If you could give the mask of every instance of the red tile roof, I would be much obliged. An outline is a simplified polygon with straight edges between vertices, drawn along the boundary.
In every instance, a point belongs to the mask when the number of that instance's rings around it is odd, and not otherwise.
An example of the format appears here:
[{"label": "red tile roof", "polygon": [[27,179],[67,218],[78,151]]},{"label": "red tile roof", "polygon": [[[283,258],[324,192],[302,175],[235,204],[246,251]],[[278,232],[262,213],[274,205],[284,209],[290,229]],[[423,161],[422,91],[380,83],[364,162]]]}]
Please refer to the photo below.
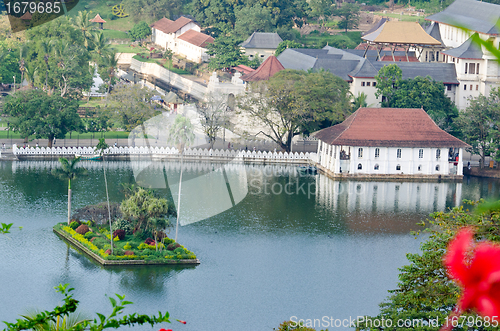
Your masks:
[{"label": "red tile roof", "polygon": [[185,17],[181,17],[174,21],[168,28],[168,32],[165,33],[174,33],[179,30],[186,25],[191,22],[193,22],[194,21],[190,19]]},{"label": "red tile roof", "polygon": [[214,42],[214,38],[210,36],[194,30],[189,30],[184,33],[178,37],[178,38],[196,46],[204,48],[206,47],[206,45]]},{"label": "red tile roof", "polygon": [[471,147],[457,138],[456,138],[439,128],[423,109],[393,108],[360,108],[347,118],[344,122],[319,131],[314,134],[315,137],[331,145],[378,147],[432,147],[436,148],[463,147]]},{"label": "red tile roof", "polygon": [[163,18],[156,22],[151,25],[151,28],[154,28],[158,30],[166,33],[167,29],[173,22],[172,20],[165,18]]},{"label": "red tile roof", "polygon": [[99,14],[96,14],[96,15],[93,19],[89,20],[90,22],[99,23],[106,23],[106,21],[105,20],[101,18]]},{"label": "red tile roof", "polygon": [[255,71],[256,70],[252,68],[245,65],[240,64],[232,68],[233,69],[236,71],[241,72],[245,74],[247,74]]},{"label": "red tile roof", "polygon": [[394,59],[392,55],[384,55],[381,59],[381,61],[399,62],[419,62],[419,60],[414,56],[408,56],[408,61],[406,56],[394,56]]},{"label": "red tile roof", "polygon": [[283,66],[275,56],[269,56],[256,70],[252,72],[241,77],[242,81],[254,81],[267,80],[272,77],[276,73],[285,69]]}]

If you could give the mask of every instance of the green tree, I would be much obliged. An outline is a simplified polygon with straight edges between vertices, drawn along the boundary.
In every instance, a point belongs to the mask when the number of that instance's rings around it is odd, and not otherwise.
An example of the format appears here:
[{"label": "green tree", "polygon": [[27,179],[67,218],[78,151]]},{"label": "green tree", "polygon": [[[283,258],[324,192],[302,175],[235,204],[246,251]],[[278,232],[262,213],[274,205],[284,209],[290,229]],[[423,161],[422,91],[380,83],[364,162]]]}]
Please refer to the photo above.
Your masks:
[{"label": "green tree", "polygon": [[231,35],[221,35],[215,39],[213,43],[207,45],[207,54],[211,56],[208,66],[210,70],[218,70],[222,69],[236,66],[240,64],[247,64],[248,60],[243,54],[242,50],[239,46],[242,40]]},{"label": "green tree", "polygon": [[176,145],[179,152],[181,156],[181,167],[179,183],[178,200],[176,214],[177,214],[176,225],[176,230],[175,241],[177,242],[179,224],[180,212],[180,204],[182,183],[183,167],[183,157],[184,149],[190,146],[194,139],[194,128],[188,117],[182,116],[176,116],[174,123],[168,130],[168,142]]},{"label": "green tree", "polygon": [[[454,208],[448,212],[437,212],[431,215],[431,219],[420,223],[424,228],[424,232],[428,234],[427,240],[421,243],[421,254],[406,254],[410,264],[400,268],[399,282],[396,289],[389,291],[390,295],[385,302],[380,305],[381,309],[380,315],[364,318],[372,321],[359,324],[359,330],[375,330],[373,326],[375,319],[393,322],[390,328],[386,322],[382,327],[377,327],[376,330],[409,330],[407,327],[397,327],[397,320],[416,320],[423,321],[418,325],[413,325],[410,329],[419,331],[428,330],[438,331],[445,322],[457,302],[460,292],[459,287],[447,277],[447,272],[442,263],[443,257],[449,242],[460,229],[466,226],[471,226],[475,230],[477,240],[488,240],[500,243],[499,218],[500,214],[498,209],[481,208],[472,213],[460,206]],[[475,313],[469,313],[460,318],[461,321],[470,317],[469,321],[478,317]],[[452,330],[470,330],[466,323],[460,324]],[[483,327],[479,330],[496,330],[496,327]],[[475,204],[471,200],[467,204]],[[433,324],[436,319],[438,319],[438,323]]]},{"label": "green tree", "polygon": [[276,50],[274,55],[277,56],[282,53],[285,49],[290,48],[303,48],[304,46],[300,43],[295,41],[287,40],[283,40],[278,46]]},{"label": "green tree", "polygon": [[129,34],[132,40],[132,41],[139,40],[139,43],[140,42],[148,36],[150,36],[152,32],[150,26],[144,21],[134,24],[133,28],[129,31]]},{"label": "green tree", "polygon": [[18,47],[13,48],[4,41],[0,41],[0,63],[3,63],[0,67],[0,81],[4,83],[13,83],[14,79],[13,80],[14,75],[16,82],[21,82],[21,73],[19,69],[18,61],[19,55],[19,45],[15,45]]},{"label": "green tree", "polygon": [[458,116],[458,110],[451,100],[445,94],[445,88],[443,83],[434,81],[430,76],[422,77],[418,76],[413,79],[402,79],[402,70],[396,65],[392,64],[381,69],[376,77],[377,81],[377,89],[376,96],[382,96],[382,107],[403,108],[423,108],[439,127],[449,132],[454,132],[453,122]]},{"label": "green tree", "polygon": [[74,18],[73,23],[76,29],[80,31],[82,38],[83,36],[84,45],[86,49],[89,49],[89,43],[92,37],[92,33],[95,29],[95,24],[91,22],[90,23],[91,16],[90,18],[90,13],[85,10],[83,11],[79,11],[77,16]]},{"label": "green tree", "polygon": [[341,29],[345,29],[345,33],[349,29],[357,28],[359,22],[360,16],[360,7],[356,4],[344,2],[341,7],[334,11],[334,15],[340,17],[341,19],[337,26]]},{"label": "green tree", "polygon": [[132,219],[135,223],[134,232],[139,231],[146,231],[151,230],[151,221],[154,219],[164,218],[166,216],[168,209],[168,203],[166,199],[154,197],[153,193],[142,188],[140,188],[131,196],[120,204],[120,209],[125,217]]},{"label": "green tree", "polygon": [[160,19],[163,17],[172,17],[181,13],[181,10],[184,2],[181,0],[125,0],[121,3],[123,3],[125,12],[131,16],[134,23],[141,21],[152,22]]},{"label": "green tree", "polygon": [[325,125],[329,126],[343,120],[350,112],[350,94],[346,82],[328,72],[309,73],[287,69],[277,73],[267,81],[253,82],[244,96],[240,97],[238,105],[244,111],[258,124],[265,127],[267,132],[260,132],[278,144],[287,152],[291,151],[292,138],[298,134],[311,132]]},{"label": "green tree", "polygon": [[60,161],[61,166],[60,168],[56,168],[52,170],[52,174],[63,180],[68,180],[68,225],[70,224],[71,216],[71,181],[78,177],[87,175],[87,170],[81,167],[77,167],[78,162],[80,161],[80,157],[76,157],[70,160],[63,158],[59,158],[59,163]]},{"label": "green tree", "polygon": [[123,84],[115,87],[109,95],[108,102],[103,110],[112,116],[121,126],[121,127],[127,131],[131,131],[138,126],[141,126],[146,121],[154,116],[158,113],[151,101],[151,97],[153,97],[153,92],[146,88],[142,88],[138,85],[127,85]]},{"label": "green tree", "polygon": [[310,8],[310,11],[309,16],[316,18],[322,23],[320,24],[324,26],[324,25],[329,17],[331,16],[334,11],[335,2],[332,0],[310,0],[309,4]]},{"label": "green tree", "polygon": [[37,139],[48,138],[48,146],[51,147],[54,138],[63,139],[68,131],[82,131],[83,125],[81,120],[77,113],[78,105],[77,100],[70,99],[66,99],[56,95],[49,96],[44,92],[40,90],[28,90],[24,91],[18,91],[5,100],[3,109],[3,113],[15,118],[10,121],[10,129],[21,134],[22,137],[28,137],[33,134]]},{"label": "green tree", "polygon": [[473,154],[479,155],[481,159],[480,166],[482,168],[485,162],[485,158],[498,148],[498,139],[500,135],[499,127],[500,117],[500,89],[493,89],[488,97],[481,95],[470,100],[470,105],[462,112],[460,112],[457,122],[457,127],[461,132],[465,141],[472,146],[470,152]]},{"label": "green tree", "polygon": [[192,11],[197,21],[201,22],[203,26],[212,26],[220,24],[224,24],[229,26],[229,28],[233,29],[236,21],[235,11],[235,7],[243,4],[242,1],[220,0],[193,0],[192,5]]},{"label": "green tree", "polygon": [[245,7],[241,9],[236,12],[236,18],[234,31],[236,36],[243,38],[247,38],[249,36],[254,32],[268,32],[272,31],[273,27],[271,20],[271,13],[269,9],[261,6],[259,4],[255,4],[251,7]]}]

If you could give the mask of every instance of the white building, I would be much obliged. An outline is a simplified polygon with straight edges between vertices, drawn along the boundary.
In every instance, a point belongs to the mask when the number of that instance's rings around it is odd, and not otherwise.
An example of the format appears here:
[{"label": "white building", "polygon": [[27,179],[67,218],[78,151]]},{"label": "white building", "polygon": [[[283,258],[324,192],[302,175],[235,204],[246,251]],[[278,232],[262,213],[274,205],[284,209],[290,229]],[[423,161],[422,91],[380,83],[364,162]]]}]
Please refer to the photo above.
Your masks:
[{"label": "white building", "polygon": [[500,31],[497,25],[500,15],[500,5],[472,0],[457,0],[441,12],[430,16],[425,19],[431,21],[432,36],[442,42],[445,48],[441,53],[439,60],[448,63],[453,63],[456,67],[457,77],[460,83],[457,92],[455,103],[460,110],[468,107],[469,99],[480,94],[488,96],[490,91],[500,85],[500,68],[496,58],[487,50],[472,43],[470,35],[464,28],[478,34],[480,38],[489,42],[498,50],[500,45]]},{"label": "white building", "polygon": [[194,30],[200,32],[200,27],[192,20],[185,17],[181,17],[174,21],[166,18],[163,18],[156,22],[151,25],[152,31],[152,41],[156,44],[166,49],[171,49],[175,54],[177,49],[176,41],[177,37],[190,30]]},{"label": "white building", "polygon": [[367,108],[360,108],[341,123],[319,131],[314,134],[319,141],[318,145],[319,167],[331,176],[348,176],[371,177],[381,176],[396,177],[440,177],[462,178],[463,163],[462,158],[464,148],[470,146],[442,130],[436,125],[423,109]]},{"label": "white building", "polygon": [[189,60],[193,62],[200,63],[204,61],[208,61],[209,57],[207,53],[207,45],[214,42],[214,38],[210,36],[194,30],[189,30],[178,37],[177,38],[177,49],[175,53],[184,57]]},{"label": "white building", "polygon": [[257,57],[262,61],[266,60],[270,56],[274,54],[279,44],[283,41],[280,36],[276,33],[255,32],[242,43],[240,45],[246,56],[251,60]]}]

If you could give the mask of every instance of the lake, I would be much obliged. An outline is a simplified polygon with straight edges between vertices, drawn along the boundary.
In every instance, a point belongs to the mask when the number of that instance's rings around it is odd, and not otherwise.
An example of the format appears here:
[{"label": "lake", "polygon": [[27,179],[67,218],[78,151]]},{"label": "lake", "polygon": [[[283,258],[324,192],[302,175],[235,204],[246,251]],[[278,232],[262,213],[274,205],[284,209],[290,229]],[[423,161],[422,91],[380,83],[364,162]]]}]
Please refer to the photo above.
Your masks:
[{"label": "lake", "polygon": [[[67,183],[52,177],[50,169],[59,165],[57,161],[0,162],[0,221],[24,227],[0,238],[1,289],[0,321],[12,322],[30,309],[53,309],[63,298],[52,288],[61,283],[68,283],[75,288],[74,297],[81,302],[79,310],[93,317],[95,312],[108,313],[112,310],[106,295],[123,294],[135,304],[125,311],[149,314],[169,311],[174,324],[157,326],[177,330],[272,330],[288,319],[345,319],[378,314],[378,305],[397,284],[398,268],[407,263],[405,254],[418,251],[421,238],[416,239],[409,232],[419,228],[414,224],[434,212],[453,207],[463,199],[498,198],[500,187],[497,180],[464,177],[463,183],[335,181],[321,175],[302,174],[293,166],[231,165],[221,168],[218,164],[188,163],[184,165],[180,228],[178,241],[196,254],[202,263],[195,267],[120,267],[104,268],[72,249],[52,232],[53,224],[67,220]],[[123,200],[120,183],[140,183],[158,188],[160,194],[176,201],[180,165],[176,163],[114,162],[106,162],[111,202]],[[89,170],[89,175],[72,181],[74,209],[106,200],[102,163],[85,161],[80,164]],[[187,320],[183,326],[174,319]],[[136,330],[150,330],[150,327],[140,327]],[[175,230],[171,229],[169,236],[173,238]]]}]

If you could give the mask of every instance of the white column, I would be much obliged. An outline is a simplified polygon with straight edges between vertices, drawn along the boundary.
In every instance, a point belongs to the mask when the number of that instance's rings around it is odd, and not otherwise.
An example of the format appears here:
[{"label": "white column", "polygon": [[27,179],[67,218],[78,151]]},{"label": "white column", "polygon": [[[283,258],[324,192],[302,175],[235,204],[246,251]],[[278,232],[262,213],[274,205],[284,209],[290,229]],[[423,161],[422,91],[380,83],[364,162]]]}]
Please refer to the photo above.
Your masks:
[{"label": "white column", "polygon": [[463,148],[459,148],[459,158],[457,166],[457,175],[463,175]]}]

